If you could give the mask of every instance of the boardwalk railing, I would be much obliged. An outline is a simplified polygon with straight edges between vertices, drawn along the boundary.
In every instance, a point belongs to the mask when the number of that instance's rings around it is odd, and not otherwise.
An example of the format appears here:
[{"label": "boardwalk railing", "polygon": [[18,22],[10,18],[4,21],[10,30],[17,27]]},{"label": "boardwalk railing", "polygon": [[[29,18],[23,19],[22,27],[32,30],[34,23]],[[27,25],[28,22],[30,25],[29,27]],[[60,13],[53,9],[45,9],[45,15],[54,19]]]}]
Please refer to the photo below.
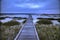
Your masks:
[{"label": "boardwalk railing", "polygon": [[34,24],[33,23],[34,26],[36,35],[38,40],[40,40],[37,32]]},{"label": "boardwalk railing", "polygon": [[19,31],[15,38],[14,39],[14,40],[18,40],[17,39],[22,31],[23,28],[25,24],[23,25],[22,26],[22,27]]}]

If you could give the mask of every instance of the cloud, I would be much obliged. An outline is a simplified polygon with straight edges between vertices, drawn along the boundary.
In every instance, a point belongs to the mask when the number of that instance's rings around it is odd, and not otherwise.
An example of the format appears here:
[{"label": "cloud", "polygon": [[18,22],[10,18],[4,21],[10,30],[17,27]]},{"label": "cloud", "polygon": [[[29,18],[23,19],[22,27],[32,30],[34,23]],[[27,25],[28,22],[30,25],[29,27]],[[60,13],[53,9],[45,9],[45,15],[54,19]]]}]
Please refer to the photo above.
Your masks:
[{"label": "cloud", "polygon": [[43,5],[37,4],[29,3],[26,3],[22,4],[15,4],[16,7],[27,8],[33,8],[34,9],[43,7]]}]

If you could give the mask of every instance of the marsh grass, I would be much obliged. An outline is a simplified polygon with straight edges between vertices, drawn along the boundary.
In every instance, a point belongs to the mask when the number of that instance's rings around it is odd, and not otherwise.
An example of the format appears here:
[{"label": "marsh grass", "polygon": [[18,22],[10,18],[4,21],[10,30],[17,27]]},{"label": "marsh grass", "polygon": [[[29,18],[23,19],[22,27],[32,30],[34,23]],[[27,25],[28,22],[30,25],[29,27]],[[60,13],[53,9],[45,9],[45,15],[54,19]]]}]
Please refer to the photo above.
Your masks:
[{"label": "marsh grass", "polygon": [[8,21],[10,22],[2,23],[1,26],[0,30],[1,34],[1,40],[14,40],[14,38],[17,34],[19,31],[21,27],[20,23],[15,21]]},{"label": "marsh grass", "polygon": [[47,25],[43,25],[37,24],[36,27],[38,34],[40,40],[60,40],[60,27],[59,26]]}]

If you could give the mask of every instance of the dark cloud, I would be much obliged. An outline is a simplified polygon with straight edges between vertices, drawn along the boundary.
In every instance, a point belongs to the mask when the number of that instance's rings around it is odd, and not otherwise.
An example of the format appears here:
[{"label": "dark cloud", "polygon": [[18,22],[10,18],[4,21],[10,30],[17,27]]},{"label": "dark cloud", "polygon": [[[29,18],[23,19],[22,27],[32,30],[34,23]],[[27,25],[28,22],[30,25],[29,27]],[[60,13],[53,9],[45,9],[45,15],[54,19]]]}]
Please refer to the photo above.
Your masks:
[{"label": "dark cloud", "polygon": [[[34,14],[34,12],[38,13],[42,12],[42,13],[46,12],[44,13],[59,13],[59,1],[57,0],[2,0],[2,1],[1,5],[2,3],[1,8],[2,8],[1,12],[12,12],[10,13],[15,12],[31,12],[29,13],[33,12]],[[48,10],[48,11],[47,12],[47,10]]]}]

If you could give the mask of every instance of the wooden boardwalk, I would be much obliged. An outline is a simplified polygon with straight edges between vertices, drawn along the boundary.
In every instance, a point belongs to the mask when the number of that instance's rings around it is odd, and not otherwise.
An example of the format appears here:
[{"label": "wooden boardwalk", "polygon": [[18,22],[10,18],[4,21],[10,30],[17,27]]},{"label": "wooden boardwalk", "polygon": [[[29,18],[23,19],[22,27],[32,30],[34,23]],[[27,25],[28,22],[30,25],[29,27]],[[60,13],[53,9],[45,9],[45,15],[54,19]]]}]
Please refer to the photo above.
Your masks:
[{"label": "wooden boardwalk", "polygon": [[14,40],[39,40],[37,32],[32,20],[32,17],[30,15],[26,22],[21,29]]}]

